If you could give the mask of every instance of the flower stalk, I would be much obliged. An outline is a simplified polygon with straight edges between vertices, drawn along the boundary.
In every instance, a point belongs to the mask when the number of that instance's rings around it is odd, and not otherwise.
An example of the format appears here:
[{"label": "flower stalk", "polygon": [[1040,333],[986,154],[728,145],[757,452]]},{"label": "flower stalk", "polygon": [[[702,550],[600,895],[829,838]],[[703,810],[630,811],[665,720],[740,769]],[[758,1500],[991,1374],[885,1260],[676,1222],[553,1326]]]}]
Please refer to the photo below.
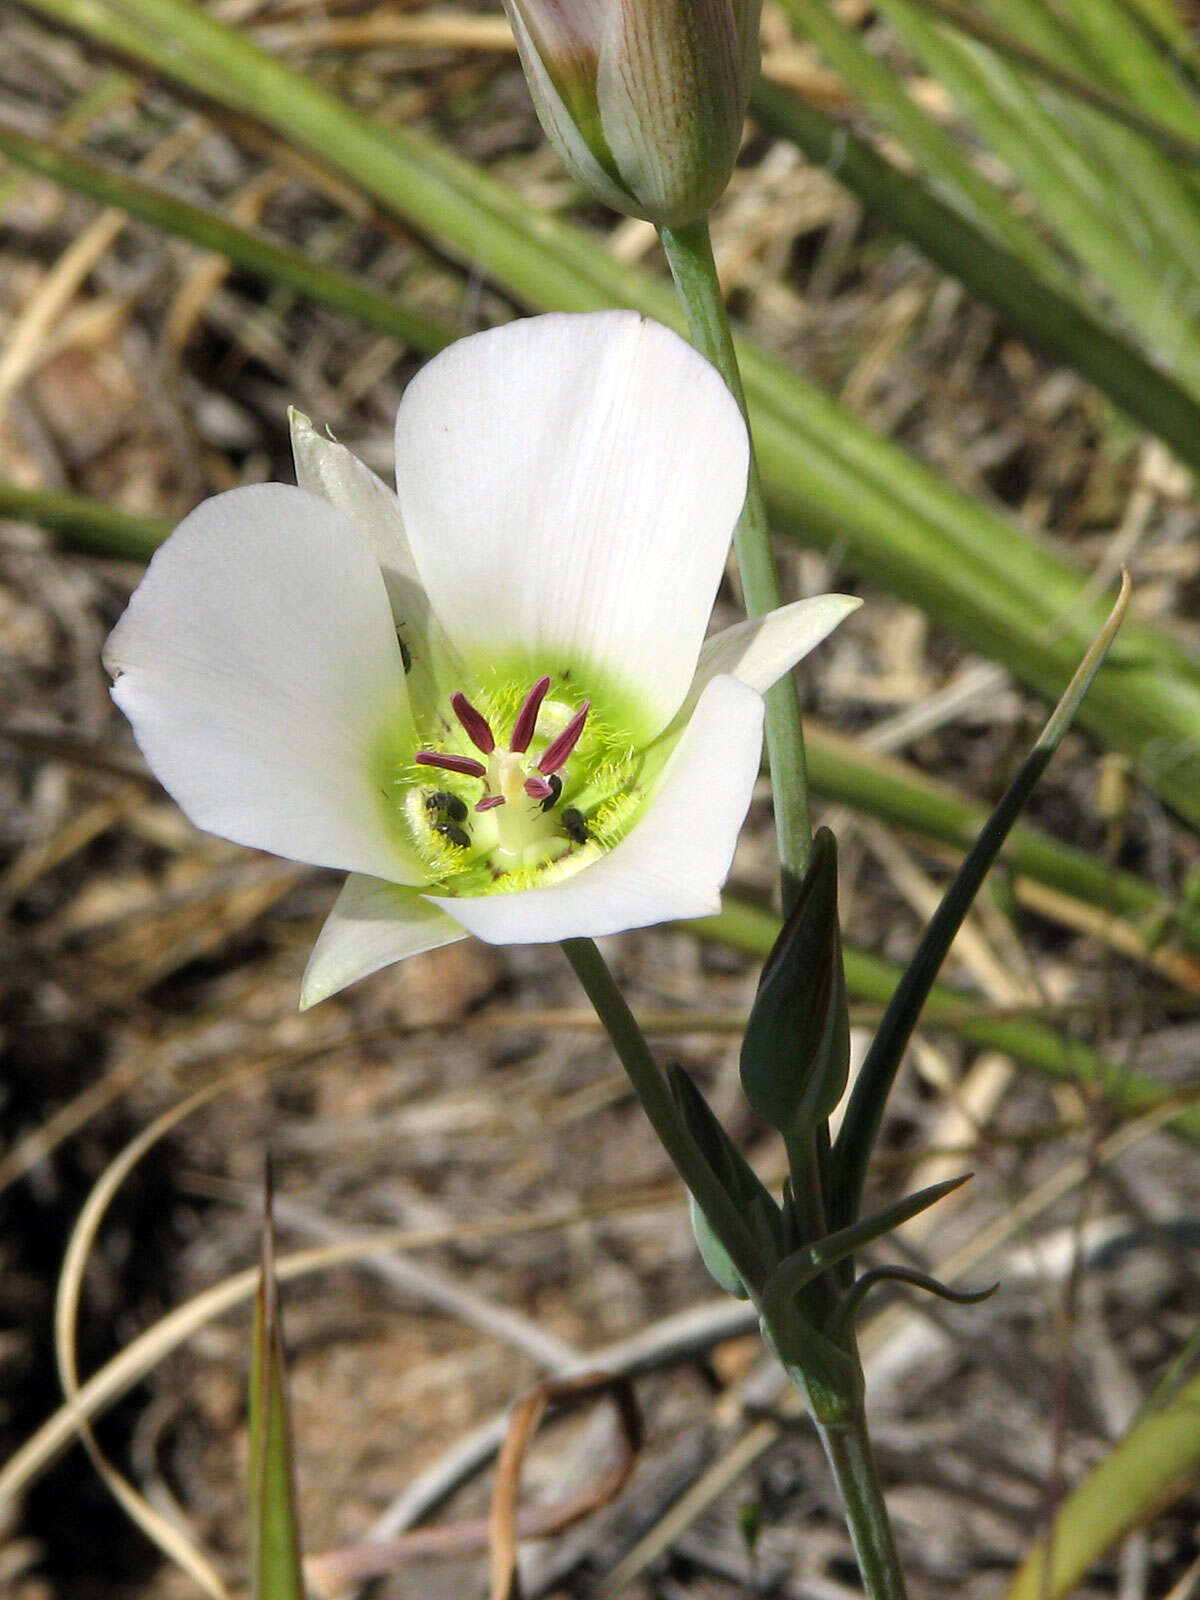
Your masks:
[{"label": "flower stalk", "polygon": [[[766,694],[766,737],[786,915],[807,870],[811,856],[812,824],[800,706],[793,675],[782,677]],[[746,399],[713,256],[707,219],[678,228],[663,227],[659,233],[679,296],[685,309],[693,343],[719,371],[747,419]],[[772,553],[765,500],[752,442],[746,500],[733,537],[746,608],[752,618],[779,607],[782,591]]]},{"label": "flower stalk", "polygon": [[905,1600],[906,1589],[861,1401],[847,1422],[831,1425],[816,1424],[830,1467],[837,1482],[866,1593],[873,1600]]},{"label": "flower stalk", "polygon": [[765,1281],[771,1268],[762,1258],[752,1234],[688,1132],[663,1075],[629,1007],[597,947],[591,939],[577,938],[563,941],[562,948],[601,1021],[658,1138],[735,1265],[743,1282],[758,1289]]},{"label": "flower stalk", "polygon": [[[905,1583],[872,1450],[862,1398],[861,1372],[853,1326],[828,1351],[833,1363],[821,1363],[820,1383],[811,1382],[814,1348],[807,1323],[790,1316],[781,1327],[764,1316],[764,1333],[811,1408],[840,1494],[867,1595],[873,1600],[905,1600]],[[813,859],[812,821],[800,704],[794,674],[786,674],[766,693],[765,732],[775,815],[785,919],[798,902]],[[660,227],[659,233],[694,344],[720,372],[750,426],[745,395],[705,218],[678,228]],[[769,523],[752,438],[746,500],[733,537],[747,613],[752,617],[777,608],[783,595],[771,548]],[[828,1233],[828,1124],[825,1120],[786,1139],[795,1211],[804,1238],[815,1241]],[[810,1288],[823,1321],[836,1295],[836,1281],[825,1273]]]}]

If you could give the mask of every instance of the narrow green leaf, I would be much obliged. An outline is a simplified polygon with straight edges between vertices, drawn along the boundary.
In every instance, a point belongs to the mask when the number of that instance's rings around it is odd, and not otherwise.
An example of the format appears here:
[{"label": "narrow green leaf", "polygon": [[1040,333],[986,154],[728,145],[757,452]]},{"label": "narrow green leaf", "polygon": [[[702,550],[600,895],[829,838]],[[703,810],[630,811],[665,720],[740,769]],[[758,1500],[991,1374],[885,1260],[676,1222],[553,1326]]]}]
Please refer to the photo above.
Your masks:
[{"label": "narrow green leaf", "polygon": [[741,1080],[748,1101],[757,1114],[791,1144],[829,1116],[844,1092],[849,1066],[849,1023],[838,917],[836,844],[829,828],[821,828],[814,837],[811,862],[794,905],[765,964],[741,1048]]},{"label": "narrow green leaf", "polygon": [[1193,396],[1200,397],[1200,333],[1182,293],[1165,292],[1161,266],[1137,250],[1121,226],[1124,213],[1119,203],[1115,218],[1113,185],[1097,167],[1097,150],[1073,138],[1062,118],[1047,107],[1024,75],[994,52],[950,34],[928,18],[915,0],[883,0],[885,9],[910,46],[954,96],[975,127],[1034,196],[1041,211],[1080,262],[1097,275],[1143,338]]},{"label": "narrow green leaf", "polygon": [[[1038,47],[1078,82],[1093,89],[1093,96],[1053,92],[1042,96],[1047,109],[1077,149],[1086,155],[1108,192],[1121,200],[1109,208],[1107,225],[1122,232],[1151,268],[1164,275],[1173,268],[1186,280],[1195,279],[1200,268],[1200,224],[1193,191],[1195,162],[1186,160],[1184,152],[1165,149],[1154,133],[1164,127],[1158,116],[1165,99],[1145,95],[1137,102],[1122,102],[1136,114],[1123,117],[1104,103],[1104,90],[1122,88],[1121,72],[1107,73],[1091,44],[1058,8],[1050,9],[1039,0],[995,0],[992,7],[1010,37],[1017,35]],[[1089,9],[1097,15],[1108,9],[1107,0],[1089,0]],[[1105,38],[1113,30],[1108,20],[1101,26]]]},{"label": "narrow green leaf", "polygon": [[[1172,87],[1182,88],[1166,74],[1149,83],[1141,72],[1127,85],[1139,95],[1137,100],[1128,99],[1031,44],[1027,33],[1021,35],[994,22],[978,9],[959,0],[915,0],[923,10],[1020,65],[1023,69],[1157,143],[1173,159],[1200,166],[1200,144],[1195,137],[1194,119],[1169,122],[1143,108],[1145,103],[1167,105]],[[1105,7],[1101,0],[1085,0],[1084,10],[1089,11],[1097,39],[1103,42],[1105,53],[1115,56],[1112,45],[1123,44],[1126,55],[1131,53],[1133,28],[1126,19],[1127,29],[1117,40],[1112,37],[1118,7]]]},{"label": "narrow green leaf", "polygon": [[[965,850],[972,845],[989,814],[984,806],[941,783],[937,783],[904,762],[863,747],[821,723],[807,719],[805,729],[811,786],[817,793],[905,829]],[[1133,873],[1116,870],[1108,862],[1024,822],[1015,824],[1000,853],[1014,875],[1044,884],[1084,903],[1128,919],[1144,929],[1156,918],[1193,953],[1200,954],[1200,903],[1192,904],[1184,891],[1171,901],[1154,885]]]},{"label": "narrow green leaf", "polygon": [[1158,38],[1165,52],[1182,66],[1190,65],[1193,70],[1200,65],[1200,52],[1188,22],[1181,9],[1177,9],[1172,0],[1128,0],[1129,7]]},{"label": "narrow green leaf", "polygon": [[[898,76],[866,47],[857,29],[843,22],[829,0],[780,0],[780,6],[795,31],[815,43],[860,100],[867,115],[881,122],[904,147],[919,172],[944,195],[958,216],[970,222],[976,230],[1017,258],[1041,281],[1056,285],[1062,293],[1074,293],[1070,271],[1058,252],[1014,212],[1006,195],[979,172],[945,128],[913,101]],[[753,95],[754,109],[760,114],[781,93],[789,93],[778,85],[761,78]],[[840,143],[827,163],[834,176],[842,177]]]},{"label": "narrow green leaf", "polygon": [[[1194,84],[1172,58],[1181,44],[1195,56],[1196,42],[1178,16],[1179,28],[1169,54],[1155,47],[1145,30],[1119,0],[1063,0],[1061,8],[1070,26],[1087,48],[1088,54],[1107,81],[1124,92],[1141,111],[1190,140],[1200,139],[1200,104]],[[1158,10],[1159,20],[1168,21],[1169,6]]]},{"label": "narrow green leaf", "polygon": [[968,1180],[969,1174],[930,1186],[793,1253],[781,1262],[764,1286],[761,1299],[765,1320],[772,1323],[782,1317],[784,1307],[794,1301],[796,1295],[819,1275],[929,1208]]},{"label": "narrow green leaf", "polygon": [[886,1283],[898,1283],[924,1291],[953,1304],[963,1306],[977,1304],[991,1297],[999,1287],[998,1283],[973,1291],[954,1290],[928,1274],[900,1264],[889,1264],[870,1269],[857,1278],[838,1303],[830,1330],[831,1336],[840,1341],[846,1337],[868,1294],[879,1285]]},{"label": "narrow green leaf", "polygon": [[250,1383],[250,1540],[252,1593],[255,1600],[305,1600],[299,1527],[296,1513],[292,1447],[282,1329],[274,1264],[274,1245],[269,1171],[266,1186],[260,1283],[255,1300]]},{"label": "narrow green leaf", "polygon": [[848,1223],[857,1215],[869,1159],[898,1068],[923,1007],[953,941],[1009,831],[1046,768],[1094,678],[1120,626],[1128,604],[1131,587],[1127,572],[1112,612],[1084,658],[1025,762],[992,814],[939,904],[888,1006],[856,1080],[832,1154],[831,1185],[834,1221]]}]

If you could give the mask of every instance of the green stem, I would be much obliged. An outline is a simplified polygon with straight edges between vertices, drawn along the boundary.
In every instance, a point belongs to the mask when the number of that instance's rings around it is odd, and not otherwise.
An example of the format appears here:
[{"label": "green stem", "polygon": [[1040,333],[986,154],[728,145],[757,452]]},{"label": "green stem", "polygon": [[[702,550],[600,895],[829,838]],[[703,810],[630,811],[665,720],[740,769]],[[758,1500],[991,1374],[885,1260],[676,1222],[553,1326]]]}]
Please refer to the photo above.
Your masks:
[{"label": "green stem", "polygon": [[[601,1021],[660,1140],[752,1294],[758,1295],[769,1275],[754,1238],[686,1131],[667,1085],[633,1015],[592,939],[571,939],[561,945]],[[868,1596],[873,1600],[904,1600],[905,1590],[859,1399],[846,1393],[844,1384],[838,1384],[837,1421],[818,1425],[842,1498]],[[780,1354],[789,1371],[804,1351],[780,1329]],[[851,1357],[857,1372],[857,1354]]]},{"label": "green stem", "polygon": [[770,1271],[750,1230],[689,1135],[663,1075],[631,1011],[593,940],[584,938],[565,940],[561,946],[616,1050],[648,1118],[667,1153],[747,1287],[753,1291],[765,1282]]},{"label": "green stem", "polygon": [[862,1408],[858,1405],[850,1419],[834,1425],[817,1425],[828,1460],[839,1487],[866,1593],[873,1600],[905,1600],[905,1585]]},{"label": "green stem", "polygon": [[[772,782],[785,914],[809,865],[811,849],[811,821],[800,707],[794,677],[789,673],[766,693],[766,741]],[[707,220],[676,229],[662,228],[661,239],[681,302],[685,308],[693,343],[721,373],[750,425],[745,395],[713,256]],[[752,440],[746,501],[733,538],[747,611],[752,616],[762,615],[782,604],[782,593],[772,553],[766,507]]]},{"label": "green stem", "polygon": [[[781,874],[784,916],[792,907],[811,860],[812,825],[801,713],[794,673],[788,673],[765,693],[765,728]],[[679,229],[660,229],[663,247],[686,315],[693,343],[721,373],[749,425],[749,415],[739,367],[713,255],[706,219]],[[771,547],[769,522],[751,433],[747,496],[733,539],[746,607],[752,617],[780,607],[783,597]],[[827,1232],[824,1197],[814,1139],[809,1135],[788,1145],[794,1191],[810,1239]]]}]

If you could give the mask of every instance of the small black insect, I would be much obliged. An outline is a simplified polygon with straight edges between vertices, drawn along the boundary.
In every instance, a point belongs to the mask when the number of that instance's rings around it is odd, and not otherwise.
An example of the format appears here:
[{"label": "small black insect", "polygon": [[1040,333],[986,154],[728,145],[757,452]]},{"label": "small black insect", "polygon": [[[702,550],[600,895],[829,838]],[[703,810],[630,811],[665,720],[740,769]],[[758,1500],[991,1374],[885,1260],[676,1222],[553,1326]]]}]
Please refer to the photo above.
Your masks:
[{"label": "small black insect", "polygon": [[447,791],[436,791],[426,795],[425,802],[426,809],[433,813],[443,813],[454,822],[459,823],[465,821],[468,813],[466,804],[457,796]]},{"label": "small black insect", "polygon": [[434,825],[434,831],[446,838],[448,842],[460,848],[469,848],[471,843],[470,837],[467,831],[452,821],[440,821]]},{"label": "small black insect", "polygon": [[402,635],[397,632],[397,640],[399,647],[404,671],[407,675],[411,670],[412,666],[412,658],[410,649]]},{"label": "small black insect", "polygon": [[548,780],[552,792],[541,801],[541,810],[544,812],[552,809],[560,797],[562,790],[562,779],[556,774],[552,774]]},{"label": "small black insect", "polygon": [[563,810],[561,818],[564,829],[570,839],[577,844],[583,844],[587,842],[590,836],[584,816],[577,808],[569,807]]}]

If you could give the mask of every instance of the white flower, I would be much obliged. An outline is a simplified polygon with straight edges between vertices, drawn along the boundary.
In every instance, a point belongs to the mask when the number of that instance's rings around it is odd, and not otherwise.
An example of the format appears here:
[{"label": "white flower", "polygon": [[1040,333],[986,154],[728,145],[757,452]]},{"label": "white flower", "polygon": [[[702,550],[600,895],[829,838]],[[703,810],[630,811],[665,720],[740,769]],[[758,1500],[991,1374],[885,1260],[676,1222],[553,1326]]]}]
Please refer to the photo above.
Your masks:
[{"label": "white flower", "polygon": [[759,766],[764,690],[858,604],[844,595],[806,600],[702,642],[747,480],[745,424],[717,372],[675,334],[630,312],[523,320],[461,341],[429,363],[408,387],[396,422],[397,495],[342,447],[292,417],[298,486],[262,485],[221,494],[190,513],[157,553],[104,651],[115,696],[154,772],[196,825],[246,845],[351,873],[316,944],[301,989],[305,1007],[384,965],[471,934],[490,942],[541,943],[714,913]]}]

